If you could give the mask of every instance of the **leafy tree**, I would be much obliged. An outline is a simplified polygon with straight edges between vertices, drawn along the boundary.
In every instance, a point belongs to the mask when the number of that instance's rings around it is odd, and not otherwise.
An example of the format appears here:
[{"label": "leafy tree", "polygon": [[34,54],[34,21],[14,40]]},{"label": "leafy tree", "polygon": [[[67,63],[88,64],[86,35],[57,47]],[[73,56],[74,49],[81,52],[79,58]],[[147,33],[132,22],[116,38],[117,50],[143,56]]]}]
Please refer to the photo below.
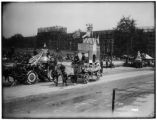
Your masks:
[{"label": "leafy tree", "polygon": [[2,37],[2,47],[6,47],[7,41],[7,40],[3,35]]},{"label": "leafy tree", "polygon": [[135,20],[130,18],[131,17],[122,17],[118,23],[117,26],[114,31],[114,38],[115,44],[118,49],[114,51],[118,53],[115,53],[119,55],[126,54],[128,55],[132,53],[133,49],[132,45],[134,38],[133,39],[136,29],[136,25]]},{"label": "leafy tree", "polygon": [[24,44],[24,37],[20,34],[16,34],[10,38],[10,42],[9,46],[11,47],[15,46],[13,47],[22,47]]},{"label": "leafy tree", "polygon": [[130,19],[130,17],[123,17],[118,24],[116,30],[124,33],[133,33],[135,31],[136,27],[135,28],[136,23],[135,25],[135,20],[134,19]]}]

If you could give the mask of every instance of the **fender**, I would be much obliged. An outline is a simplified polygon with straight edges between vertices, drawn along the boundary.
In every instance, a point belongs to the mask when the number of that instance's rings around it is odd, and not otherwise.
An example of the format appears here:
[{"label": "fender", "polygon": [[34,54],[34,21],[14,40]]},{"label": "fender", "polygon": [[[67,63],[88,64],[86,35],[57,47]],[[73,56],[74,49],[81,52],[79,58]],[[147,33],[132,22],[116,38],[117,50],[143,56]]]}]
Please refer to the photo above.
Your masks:
[{"label": "fender", "polygon": [[36,75],[37,76],[38,76],[36,72],[32,70],[31,70],[27,72],[27,76],[30,72],[34,72]]}]

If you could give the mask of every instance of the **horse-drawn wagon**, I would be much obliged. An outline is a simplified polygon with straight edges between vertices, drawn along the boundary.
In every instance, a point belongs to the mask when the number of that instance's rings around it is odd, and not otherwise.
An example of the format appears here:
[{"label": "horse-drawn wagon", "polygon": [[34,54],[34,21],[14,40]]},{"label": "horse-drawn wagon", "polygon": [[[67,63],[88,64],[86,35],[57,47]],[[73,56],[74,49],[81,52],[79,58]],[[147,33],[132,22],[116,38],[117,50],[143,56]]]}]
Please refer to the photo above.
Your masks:
[{"label": "horse-drawn wagon", "polygon": [[[100,59],[100,49],[99,40],[99,36],[93,36],[92,31],[93,27],[92,24],[87,24],[87,31],[85,35],[83,37],[82,35],[83,41],[83,43],[78,43],[78,52],[74,58],[74,61],[72,65],[74,70],[73,78],[74,77],[75,79],[73,80],[77,81],[78,78],[80,78],[82,79],[84,83],[86,83],[90,80],[93,79],[95,80],[99,78],[100,77],[101,69],[99,61]],[[79,53],[81,57],[82,55],[82,60],[79,61],[77,56],[78,56]],[[76,57],[76,62],[75,60]],[[84,59],[87,58],[89,59]]]},{"label": "horse-drawn wagon", "polygon": [[68,78],[72,80],[71,81],[74,83],[78,83],[76,82],[81,81],[86,84],[87,83],[91,80],[98,80],[100,78],[101,74],[100,70],[101,72],[101,68],[100,65],[97,61],[96,63],[85,63],[81,64],[83,63],[78,63],[76,64],[72,63],[73,73],[68,74]]}]

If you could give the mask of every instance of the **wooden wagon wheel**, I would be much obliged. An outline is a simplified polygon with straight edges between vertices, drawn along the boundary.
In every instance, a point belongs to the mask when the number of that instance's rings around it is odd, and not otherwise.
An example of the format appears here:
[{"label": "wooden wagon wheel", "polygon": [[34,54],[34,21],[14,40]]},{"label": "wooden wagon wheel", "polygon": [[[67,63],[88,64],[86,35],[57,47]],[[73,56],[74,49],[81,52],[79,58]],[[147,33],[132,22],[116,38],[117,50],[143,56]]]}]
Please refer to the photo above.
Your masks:
[{"label": "wooden wagon wheel", "polygon": [[85,85],[86,84],[89,82],[89,74],[87,73],[85,73],[83,77]]},{"label": "wooden wagon wheel", "polygon": [[101,76],[101,73],[99,69],[96,74],[98,74],[96,76],[98,80]]}]

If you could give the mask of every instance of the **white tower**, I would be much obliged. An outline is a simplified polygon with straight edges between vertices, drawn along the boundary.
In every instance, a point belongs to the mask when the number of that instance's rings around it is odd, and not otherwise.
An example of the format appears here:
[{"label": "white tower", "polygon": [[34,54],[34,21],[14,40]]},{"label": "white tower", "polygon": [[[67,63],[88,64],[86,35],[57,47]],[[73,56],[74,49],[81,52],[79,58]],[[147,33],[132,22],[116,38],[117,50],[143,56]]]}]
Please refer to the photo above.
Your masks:
[{"label": "white tower", "polygon": [[[92,61],[92,62],[96,61],[100,59],[100,51],[99,40],[99,36],[96,38],[93,37],[93,30],[92,32],[93,28],[93,26],[94,25],[90,24],[85,25],[87,26],[87,30],[86,34],[82,37],[83,39],[83,43],[79,43],[78,45],[78,49],[81,53],[82,52],[88,53],[89,61],[89,62]],[[95,61],[94,59],[95,57]]]}]

